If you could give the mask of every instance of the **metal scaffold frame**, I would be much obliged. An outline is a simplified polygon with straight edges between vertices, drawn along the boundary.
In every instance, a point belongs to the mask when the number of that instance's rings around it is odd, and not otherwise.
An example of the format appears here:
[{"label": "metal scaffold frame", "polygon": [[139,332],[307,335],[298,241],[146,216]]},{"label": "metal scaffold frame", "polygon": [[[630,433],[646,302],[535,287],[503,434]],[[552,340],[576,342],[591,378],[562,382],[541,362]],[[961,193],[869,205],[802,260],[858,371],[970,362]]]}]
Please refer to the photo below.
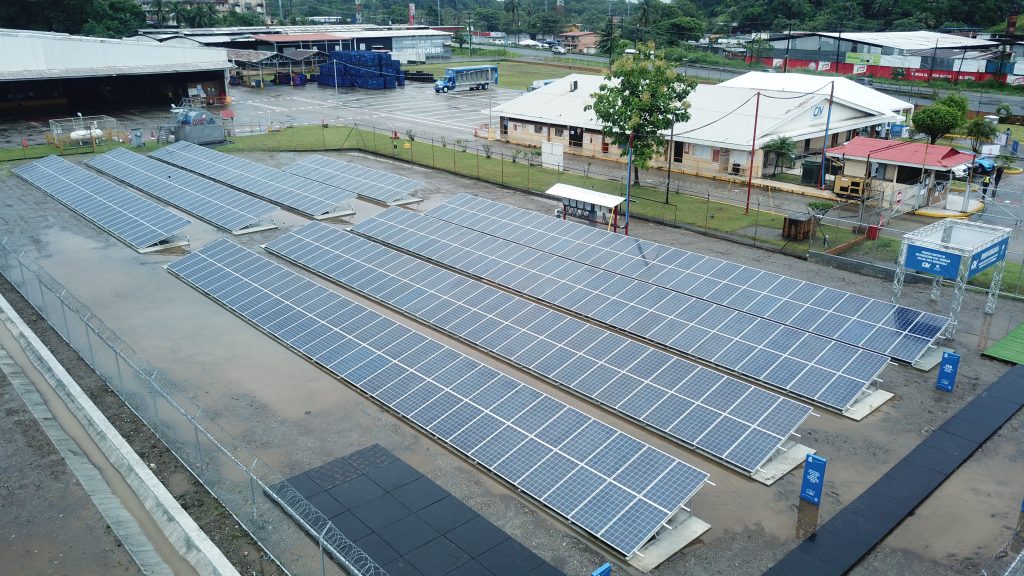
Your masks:
[{"label": "metal scaffold frame", "polygon": [[994,314],[1005,265],[1006,248],[1012,233],[1011,229],[959,219],[950,218],[939,221],[904,235],[892,288],[892,303],[898,303],[908,266],[908,252],[914,247],[914,257],[910,263],[910,270],[932,276],[930,299],[937,302],[941,295],[941,285],[944,277],[954,282],[954,287],[949,316],[949,321],[941,336],[945,338],[952,338],[956,331],[963,298],[968,281],[977,274],[994,266],[993,275],[988,289],[985,310],[986,314]]}]

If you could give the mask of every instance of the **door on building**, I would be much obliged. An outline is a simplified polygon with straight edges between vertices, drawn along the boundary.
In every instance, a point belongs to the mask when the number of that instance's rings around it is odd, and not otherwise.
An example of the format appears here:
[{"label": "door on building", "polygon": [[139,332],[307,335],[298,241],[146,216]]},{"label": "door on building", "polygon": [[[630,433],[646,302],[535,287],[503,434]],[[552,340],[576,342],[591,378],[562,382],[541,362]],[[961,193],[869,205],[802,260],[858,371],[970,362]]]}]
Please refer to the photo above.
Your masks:
[{"label": "door on building", "polygon": [[508,135],[509,122],[507,117],[502,117],[501,119],[500,132],[503,137],[507,137]]},{"label": "door on building", "polygon": [[673,144],[673,162],[683,162],[684,146],[684,142],[674,141]]},{"label": "door on building", "polygon": [[584,128],[570,127],[569,130],[569,145],[572,147],[582,147],[584,131]]}]

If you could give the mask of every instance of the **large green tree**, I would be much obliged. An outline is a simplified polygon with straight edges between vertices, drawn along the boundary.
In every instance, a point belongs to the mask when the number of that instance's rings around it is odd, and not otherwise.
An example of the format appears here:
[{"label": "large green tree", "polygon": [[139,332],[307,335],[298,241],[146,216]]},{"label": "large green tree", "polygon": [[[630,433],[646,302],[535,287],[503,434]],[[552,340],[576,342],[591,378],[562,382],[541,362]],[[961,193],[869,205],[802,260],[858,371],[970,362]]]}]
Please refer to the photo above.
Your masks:
[{"label": "large green tree", "polygon": [[936,143],[940,138],[954,130],[961,124],[962,118],[957,110],[941,104],[934,104],[915,111],[912,117],[912,123],[916,131],[928,135],[932,144]]},{"label": "large green tree", "polygon": [[674,70],[672,66],[657,54],[653,42],[641,45],[637,54],[625,56],[614,63],[611,72],[593,96],[593,103],[586,106],[584,110],[593,110],[603,127],[604,132],[625,156],[632,137],[634,168],[634,180],[639,182],[639,169],[648,167],[655,154],[664,149],[667,140],[661,131],[669,130],[675,123],[689,120],[687,97],[697,84],[693,81],[685,78]]},{"label": "large green tree", "polygon": [[777,174],[778,169],[780,162],[785,166],[789,166],[795,158],[796,154],[796,144],[791,137],[784,136],[777,136],[764,144],[760,148],[765,151],[773,153],[774,157],[774,164],[773,175]]}]

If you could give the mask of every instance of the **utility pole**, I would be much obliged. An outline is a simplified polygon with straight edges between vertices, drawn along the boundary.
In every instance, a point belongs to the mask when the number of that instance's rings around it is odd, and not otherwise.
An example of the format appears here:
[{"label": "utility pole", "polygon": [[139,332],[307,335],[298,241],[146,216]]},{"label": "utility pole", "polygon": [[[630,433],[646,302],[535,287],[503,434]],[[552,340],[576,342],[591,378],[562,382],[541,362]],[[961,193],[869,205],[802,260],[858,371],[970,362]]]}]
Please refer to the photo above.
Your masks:
[{"label": "utility pole", "polygon": [[783,66],[783,71],[784,73],[788,72],[788,62],[790,51],[791,42],[792,36],[792,23],[789,28],[789,31],[787,39],[786,52],[784,57]]},{"label": "utility pole", "polygon": [[441,0],[437,0],[437,17],[438,27],[442,26],[441,7]]},{"label": "utility pole", "polygon": [[833,72],[834,76],[838,74],[839,64],[839,60],[841,41],[842,30],[840,27],[839,31],[836,46],[836,55],[835,68]]}]

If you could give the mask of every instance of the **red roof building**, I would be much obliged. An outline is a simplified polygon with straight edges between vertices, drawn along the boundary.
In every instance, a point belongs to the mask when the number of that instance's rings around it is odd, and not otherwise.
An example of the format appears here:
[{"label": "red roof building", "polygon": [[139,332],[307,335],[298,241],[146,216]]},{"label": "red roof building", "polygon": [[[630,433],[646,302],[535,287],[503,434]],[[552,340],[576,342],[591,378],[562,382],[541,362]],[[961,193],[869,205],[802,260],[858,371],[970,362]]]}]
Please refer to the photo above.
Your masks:
[{"label": "red roof building", "polygon": [[878,139],[858,136],[844,144],[827,150],[829,156],[838,159],[849,159],[916,168],[939,171],[947,171],[956,166],[972,162],[975,154],[962,152],[948,146],[918,142],[906,142]]}]

